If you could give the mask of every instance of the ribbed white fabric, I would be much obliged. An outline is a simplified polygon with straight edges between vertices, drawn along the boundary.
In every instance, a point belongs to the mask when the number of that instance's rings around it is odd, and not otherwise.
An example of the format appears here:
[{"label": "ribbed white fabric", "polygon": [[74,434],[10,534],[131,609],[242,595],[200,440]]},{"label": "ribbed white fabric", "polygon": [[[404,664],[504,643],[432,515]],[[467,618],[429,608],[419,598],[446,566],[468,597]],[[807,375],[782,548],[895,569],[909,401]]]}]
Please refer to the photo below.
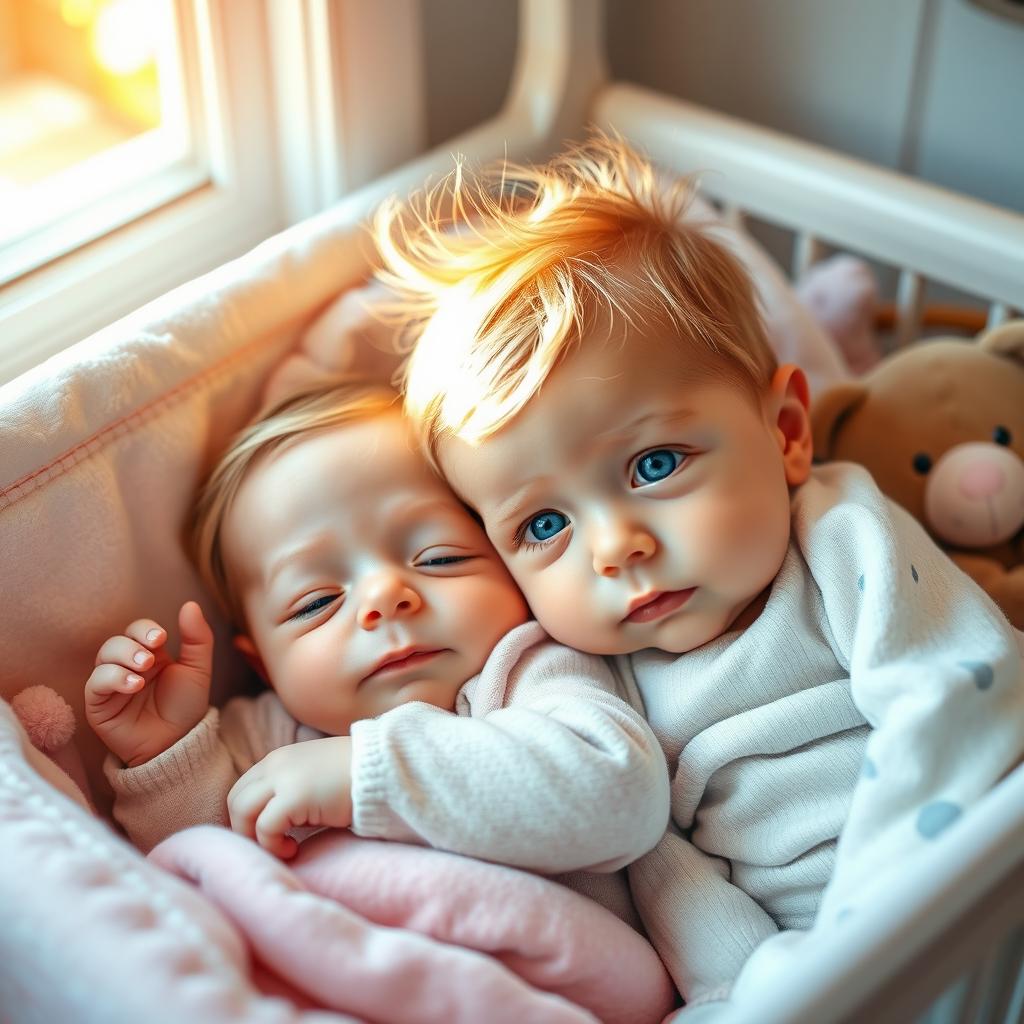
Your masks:
[{"label": "ribbed white fabric", "polygon": [[668,759],[672,780],[672,826],[657,848],[629,868],[640,917],[687,1000],[695,1003],[723,998],[753,949],[780,929],[810,929],[816,920],[841,918],[869,896],[872,880],[911,857],[998,781],[1024,754],[1024,689],[1017,635],[990,599],[940,552],[915,520],[881,495],[867,472],[848,464],[820,466],[794,495],[791,545],[764,610],[754,623],[682,656],[650,650],[616,661],[626,684],[642,704]]},{"label": "ribbed white fabric", "polygon": [[[583,869],[612,872],[653,847],[664,831],[668,815],[668,779],[662,750],[643,718],[618,695],[616,678],[604,660],[554,644],[535,621],[515,628],[500,641],[481,672],[460,690],[456,715],[422,703],[407,704],[353,726],[353,831],[363,836],[409,841],[552,874]],[[110,756],[104,768],[116,795],[114,814],[135,844],[146,851],[171,832],[203,822],[226,823],[225,797],[238,776],[276,747],[322,735],[293,721],[272,692],[253,699],[235,698],[219,714],[215,708],[179,743],[144,765],[125,769]]]}]

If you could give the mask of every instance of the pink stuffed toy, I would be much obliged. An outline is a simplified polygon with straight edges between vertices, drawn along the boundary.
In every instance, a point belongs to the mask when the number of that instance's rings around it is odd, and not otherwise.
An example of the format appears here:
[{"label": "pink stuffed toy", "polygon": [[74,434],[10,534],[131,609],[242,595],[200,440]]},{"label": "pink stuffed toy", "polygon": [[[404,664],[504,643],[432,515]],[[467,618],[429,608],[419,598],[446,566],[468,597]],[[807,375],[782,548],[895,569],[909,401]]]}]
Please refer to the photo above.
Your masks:
[{"label": "pink stuffed toy", "polygon": [[[94,810],[88,798],[89,788],[81,758],[76,747],[72,741],[76,725],[74,713],[69,704],[54,690],[44,685],[36,685],[24,689],[11,700],[11,707],[24,729],[34,749],[45,755],[48,760],[29,758],[34,768],[53,785],[88,809]],[[64,779],[48,767],[52,762],[74,786],[70,790]]]},{"label": "pink stuffed toy", "polygon": [[880,306],[879,285],[870,267],[864,260],[845,254],[838,254],[813,265],[795,287],[798,297],[818,322],[835,340],[850,371],[857,376],[865,373],[881,359],[883,354],[875,328],[875,318]]}]

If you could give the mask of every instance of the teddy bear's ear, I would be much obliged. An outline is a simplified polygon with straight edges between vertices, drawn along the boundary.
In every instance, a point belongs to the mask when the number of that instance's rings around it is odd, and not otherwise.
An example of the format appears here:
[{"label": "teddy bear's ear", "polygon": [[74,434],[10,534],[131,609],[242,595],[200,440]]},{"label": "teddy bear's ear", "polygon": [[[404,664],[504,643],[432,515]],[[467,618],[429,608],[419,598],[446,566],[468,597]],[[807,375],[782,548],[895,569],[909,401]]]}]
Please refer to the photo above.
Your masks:
[{"label": "teddy bear's ear", "polygon": [[1024,319],[1016,319],[1008,322],[980,336],[976,343],[985,351],[1024,363]]},{"label": "teddy bear's ear", "polygon": [[831,387],[814,400],[811,410],[811,418],[813,437],[813,451],[816,459],[826,459],[830,457],[834,441],[839,429],[844,421],[864,400],[869,392],[867,386],[859,381],[849,381]]}]

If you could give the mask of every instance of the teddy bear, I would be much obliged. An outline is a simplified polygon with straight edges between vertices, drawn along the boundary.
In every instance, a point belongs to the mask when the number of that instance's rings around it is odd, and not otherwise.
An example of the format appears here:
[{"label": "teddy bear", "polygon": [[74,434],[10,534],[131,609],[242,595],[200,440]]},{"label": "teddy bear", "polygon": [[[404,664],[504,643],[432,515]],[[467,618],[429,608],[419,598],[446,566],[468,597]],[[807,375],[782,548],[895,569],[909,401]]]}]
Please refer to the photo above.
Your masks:
[{"label": "teddy bear", "polygon": [[954,561],[988,592],[1016,628],[1024,630],[1024,320],[1015,320],[981,334],[975,341],[943,338],[919,342],[885,357],[865,376],[835,385],[814,400],[811,415],[816,459],[856,461],[870,470],[882,491],[916,517]]}]

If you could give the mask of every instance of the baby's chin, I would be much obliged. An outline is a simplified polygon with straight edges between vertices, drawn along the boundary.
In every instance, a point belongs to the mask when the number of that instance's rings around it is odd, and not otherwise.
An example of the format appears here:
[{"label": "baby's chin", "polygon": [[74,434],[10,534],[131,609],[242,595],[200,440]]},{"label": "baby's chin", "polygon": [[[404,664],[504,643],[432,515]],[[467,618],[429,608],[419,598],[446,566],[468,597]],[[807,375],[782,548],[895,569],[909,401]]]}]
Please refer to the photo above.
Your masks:
[{"label": "baby's chin", "polygon": [[418,702],[424,703],[446,711],[454,711],[457,694],[466,680],[459,681],[451,679],[427,677],[422,679],[416,679],[402,685],[394,696],[393,706],[397,707],[407,703]]},{"label": "baby's chin", "polygon": [[729,616],[723,616],[720,621],[711,622],[703,621],[670,622],[653,625],[638,629],[625,626],[602,633],[575,634],[562,637],[552,635],[558,642],[586,653],[603,656],[630,655],[647,650],[653,650],[671,654],[680,655],[693,651],[719,638],[731,629]]}]

